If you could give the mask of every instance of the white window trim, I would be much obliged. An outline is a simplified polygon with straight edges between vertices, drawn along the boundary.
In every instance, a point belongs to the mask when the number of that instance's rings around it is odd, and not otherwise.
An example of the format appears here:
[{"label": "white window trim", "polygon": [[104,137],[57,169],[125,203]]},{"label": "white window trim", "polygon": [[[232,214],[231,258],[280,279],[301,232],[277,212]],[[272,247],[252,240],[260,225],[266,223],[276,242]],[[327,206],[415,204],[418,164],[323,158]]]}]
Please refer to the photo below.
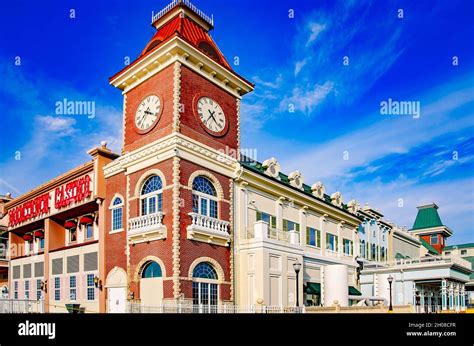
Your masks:
[{"label": "white window trim", "polygon": [[97,288],[93,282],[94,294],[94,298],[93,300],[89,300],[88,297],[88,289],[90,288],[87,283],[87,276],[90,275],[94,275],[94,277],[98,276],[97,273],[98,275],[97,271],[87,271],[89,272],[84,272],[85,276],[85,293],[86,295],[84,301],[91,302],[97,302],[98,300],[98,295]]},{"label": "white window trim", "polygon": [[[52,300],[55,301],[61,301],[61,276],[53,276],[52,279],[52,284],[53,282],[52,289]],[[56,288],[55,283],[55,279],[58,278],[59,280],[59,286],[60,287]],[[56,290],[60,291],[59,292],[59,300],[56,300],[56,294],[55,296]]]},{"label": "white window trim", "polygon": [[214,200],[217,204],[217,218],[215,219],[220,219],[220,215],[219,200],[216,196],[209,195],[199,191],[193,190],[192,191],[192,195],[194,195],[198,196],[198,212],[196,212],[200,215],[205,215],[201,213],[201,199],[205,199],[208,200],[207,207],[207,211],[208,213],[204,216],[210,217],[210,204],[209,200]]},{"label": "white window trim", "polygon": [[[125,230],[123,226],[124,206],[125,208],[123,197],[119,195],[115,195],[112,199],[111,203],[109,207],[109,210],[111,210],[110,219],[111,217],[111,229],[109,232],[109,234],[113,234],[122,232]],[[122,228],[114,230],[113,229],[113,211],[119,208],[122,208]],[[114,202],[116,198],[120,198],[121,202],[121,203],[117,205],[113,205],[113,201]]]},{"label": "white window trim", "polygon": [[[73,275],[69,275],[67,276],[68,280],[68,299],[66,300],[73,302],[77,302],[78,300],[78,275],[74,274]],[[75,287],[73,288],[71,288],[71,278],[74,277],[75,277]],[[75,291],[75,299],[72,299],[71,296],[71,289],[74,289]]]},{"label": "white window trim", "polygon": [[[140,209],[139,211],[141,216],[146,215],[150,215],[155,213],[149,213],[148,211],[149,209],[148,199],[152,197],[156,197],[156,209],[155,214],[156,213],[160,212],[159,208],[158,207],[158,196],[163,194],[163,187],[162,189],[151,192],[144,195],[140,195],[140,206],[139,204]],[[143,204],[144,200],[147,200],[147,214],[143,214]]]}]

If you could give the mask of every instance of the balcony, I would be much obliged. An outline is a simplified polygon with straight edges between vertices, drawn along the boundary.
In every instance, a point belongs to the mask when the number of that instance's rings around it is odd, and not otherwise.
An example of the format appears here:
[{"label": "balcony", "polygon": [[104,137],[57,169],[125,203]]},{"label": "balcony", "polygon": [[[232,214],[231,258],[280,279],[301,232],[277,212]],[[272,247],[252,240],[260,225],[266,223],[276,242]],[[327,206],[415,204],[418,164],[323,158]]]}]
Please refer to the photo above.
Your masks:
[{"label": "balcony", "polygon": [[297,246],[300,246],[300,234],[295,230],[285,231],[279,230],[275,228],[269,227],[268,223],[264,221],[256,221],[254,226],[248,229],[246,233],[248,239],[258,239],[267,240],[265,239],[275,240],[278,242],[284,243]]},{"label": "balcony", "polygon": [[137,243],[146,242],[155,240],[166,239],[167,235],[167,230],[165,225],[163,225],[163,220],[164,214],[161,212],[157,212],[159,213],[150,214],[137,217],[129,220],[128,235],[129,239],[132,244]]},{"label": "balcony", "polygon": [[192,223],[187,228],[187,238],[192,240],[204,242],[222,246],[228,246],[230,239],[230,235],[228,230],[229,222],[206,216],[196,213],[192,213],[187,214],[192,218]]}]

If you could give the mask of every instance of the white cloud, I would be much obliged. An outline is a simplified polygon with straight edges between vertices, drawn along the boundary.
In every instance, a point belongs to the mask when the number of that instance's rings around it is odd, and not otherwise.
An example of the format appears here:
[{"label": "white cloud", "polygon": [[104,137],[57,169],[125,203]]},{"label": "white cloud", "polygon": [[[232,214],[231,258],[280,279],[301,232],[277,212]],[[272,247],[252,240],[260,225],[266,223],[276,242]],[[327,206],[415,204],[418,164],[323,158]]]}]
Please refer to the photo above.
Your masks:
[{"label": "white cloud", "polygon": [[72,134],[75,130],[73,126],[76,124],[76,120],[72,118],[68,117],[64,117],[52,116],[46,115],[48,116],[37,116],[36,119],[37,122],[40,127],[38,130],[43,131],[55,132],[58,136],[66,136]]},{"label": "white cloud", "polygon": [[308,46],[312,44],[317,39],[321,32],[325,30],[326,26],[326,24],[323,24],[311,22],[308,24],[309,32],[310,30],[310,35],[306,43],[306,46]]},{"label": "white cloud", "polygon": [[290,105],[294,105],[296,111],[300,111],[308,115],[313,112],[316,107],[323,102],[326,97],[334,90],[334,83],[330,81],[326,81],[324,84],[320,85],[318,84],[314,85],[312,89],[304,89],[299,87],[295,87],[292,91],[292,95],[284,98],[280,103],[280,111],[288,111]]},{"label": "white cloud", "polygon": [[306,65],[307,61],[306,58],[305,60],[299,61],[296,62],[295,67],[294,75],[297,76],[305,65]]}]

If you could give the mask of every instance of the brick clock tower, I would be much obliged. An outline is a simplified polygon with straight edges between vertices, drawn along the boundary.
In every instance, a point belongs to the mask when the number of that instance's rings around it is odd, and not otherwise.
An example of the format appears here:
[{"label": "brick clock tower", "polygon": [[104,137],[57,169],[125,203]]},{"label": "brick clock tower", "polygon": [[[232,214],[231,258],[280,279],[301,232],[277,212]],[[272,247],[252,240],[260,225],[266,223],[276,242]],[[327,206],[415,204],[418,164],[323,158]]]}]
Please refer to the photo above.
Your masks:
[{"label": "brick clock tower", "polygon": [[123,92],[123,140],[122,155],[104,168],[107,190],[107,197],[104,204],[106,218],[104,231],[105,245],[104,271],[106,303],[102,310],[112,312],[124,312],[127,305],[143,311],[158,311],[163,307],[178,303],[206,309],[233,301],[233,274],[232,238],[233,210],[232,199],[233,179],[238,169],[238,158],[227,154],[239,151],[239,107],[241,96],[253,90],[253,85],[237,74],[226,60],[209,34],[214,21],[186,0],[175,0],[151,18],[156,32],[135,61],[110,79],[110,83]]}]

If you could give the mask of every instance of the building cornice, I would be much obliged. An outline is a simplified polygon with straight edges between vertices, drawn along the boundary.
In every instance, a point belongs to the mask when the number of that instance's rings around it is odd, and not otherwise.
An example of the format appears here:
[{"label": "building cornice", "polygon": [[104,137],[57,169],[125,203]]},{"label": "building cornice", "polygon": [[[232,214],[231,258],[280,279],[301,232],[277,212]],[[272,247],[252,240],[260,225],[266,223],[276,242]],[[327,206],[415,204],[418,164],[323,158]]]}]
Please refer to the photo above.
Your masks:
[{"label": "building cornice", "polygon": [[174,156],[178,155],[186,159],[187,153],[205,160],[210,161],[214,164],[214,169],[228,176],[233,176],[239,165],[237,160],[216,149],[194,140],[179,133],[173,133],[169,135],[129,153],[127,153],[104,167],[104,173],[106,178],[110,177],[121,172],[125,172],[137,164],[152,159],[156,160],[154,163],[166,160]]}]

